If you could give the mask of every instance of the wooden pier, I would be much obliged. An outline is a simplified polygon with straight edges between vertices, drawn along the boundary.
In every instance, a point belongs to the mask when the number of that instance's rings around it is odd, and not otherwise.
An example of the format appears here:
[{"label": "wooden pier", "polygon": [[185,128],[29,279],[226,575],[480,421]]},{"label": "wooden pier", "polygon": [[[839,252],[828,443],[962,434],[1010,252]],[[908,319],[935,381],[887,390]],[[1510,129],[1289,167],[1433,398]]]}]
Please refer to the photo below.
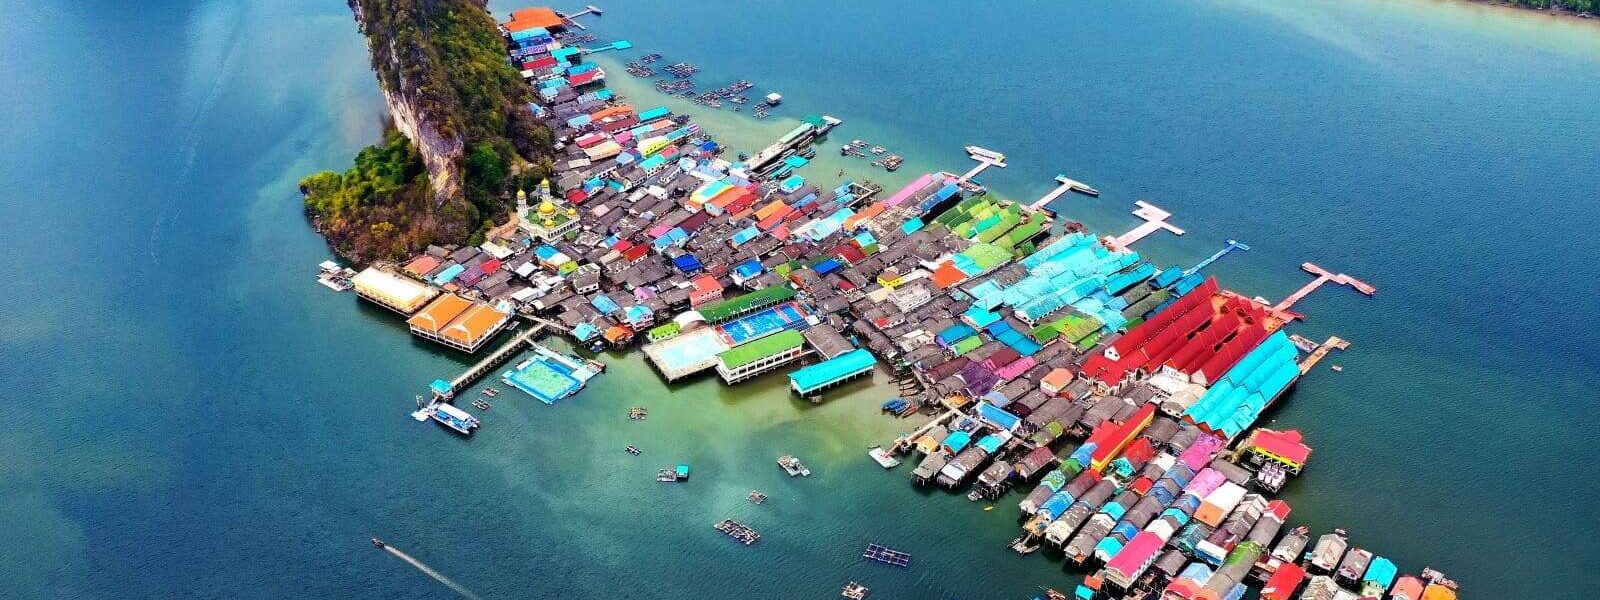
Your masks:
[{"label": "wooden pier", "polygon": [[1063,174],[1058,174],[1054,180],[1060,185],[1029,205],[1028,208],[1035,211],[1044,210],[1053,214],[1046,206],[1062,196],[1070,192],[1076,192],[1097,197],[1100,193],[1095,189],[1084,183],[1068,178]]},{"label": "wooden pier", "polygon": [[557,16],[570,25],[580,30],[586,30],[586,27],[577,21],[577,17],[592,14],[599,16],[603,15],[603,10],[597,6],[591,5],[587,5],[584,9],[576,13],[568,14],[557,12]]},{"label": "wooden pier", "polygon": [[952,408],[944,414],[931,420],[911,433],[897,438],[887,451],[892,455],[901,453],[918,439],[936,427],[961,415],[962,411]]},{"label": "wooden pier", "polygon": [[1202,261],[1191,268],[1184,271],[1183,275],[1188,276],[1200,271],[1230,253],[1236,250],[1240,250],[1247,251],[1251,250],[1250,246],[1233,239],[1227,239],[1227,246]]},{"label": "wooden pier", "polygon": [[1375,295],[1376,287],[1343,273],[1333,273],[1313,263],[1307,262],[1300,266],[1303,270],[1316,276],[1313,280],[1271,308],[1273,312],[1279,314],[1289,320],[1302,318],[1302,316],[1291,311],[1292,306],[1323,285],[1330,282],[1335,284],[1348,286],[1365,295],[1370,296]]},{"label": "wooden pier", "polygon": [[526,347],[543,332],[547,326],[544,320],[538,319],[527,329],[519,333],[513,338],[492,353],[449,381],[449,392],[441,394],[438,390],[434,390],[436,400],[453,396],[457,391],[472,384],[500,364]]},{"label": "wooden pier", "polygon": [[1345,350],[1350,346],[1349,342],[1336,336],[1330,336],[1327,340],[1322,343],[1303,360],[1299,364],[1299,370],[1302,375],[1308,372],[1313,368],[1333,350]]},{"label": "wooden pier", "polygon": [[1142,224],[1117,237],[1107,236],[1104,241],[1109,248],[1116,250],[1125,250],[1133,243],[1138,241],[1157,231],[1165,230],[1179,236],[1184,235],[1186,231],[1170,223],[1166,220],[1173,215],[1171,213],[1145,201],[1140,200],[1135,202],[1136,208],[1131,213],[1145,220]]},{"label": "wooden pier", "polygon": [[958,181],[963,183],[969,181],[990,167],[995,166],[1003,168],[1006,167],[1006,163],[1002,161],[998,161],[987,157],[976,155],[972,155],[972,159],[980,163],[959,177]]}]

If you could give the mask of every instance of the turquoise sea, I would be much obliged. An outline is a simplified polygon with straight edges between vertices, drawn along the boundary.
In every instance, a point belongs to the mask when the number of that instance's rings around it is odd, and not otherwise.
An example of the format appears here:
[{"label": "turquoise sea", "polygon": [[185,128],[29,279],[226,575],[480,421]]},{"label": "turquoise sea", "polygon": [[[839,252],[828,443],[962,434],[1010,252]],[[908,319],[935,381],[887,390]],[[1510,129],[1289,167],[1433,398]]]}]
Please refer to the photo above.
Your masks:
[{"label": "turquoise sea", "polygon": [[[884,474],[863,453],[914,424],[876,414],[892,387],[857,384],[814,407],[789,397],[780,376],[729,389],[711,378],[668,387],[635,354],[604,357],[613,367],[585,392],[554,407],[502,393],[479,436],[464,440],[406,416],[423,384],[467,364],[460,356],[409,336],[396,317],[312,281],[326,248],[303,220],[295,181],[313,170],[342,167],[381,130],[381,103],[351,16],[341,2],[44,0],[0,3],[0,225],[6,232],[0,340],[8,418],[0,422],[0,598],[446,598],[451,591],[367,543],[378,535],[485,598],[824,598],[857,579],[877,598],[1014,598],[1077,580],[1043,557],[1013,555],[1014,495],[989,512],[959,496],[913,490],[906,468]],[[1212,267],[1225,286],[1277,299],[1306,281],[1297,266],[1308,259],[1378,285],[1375,299],[1329,288],[1305,300],[1305,336],[1341,335],[1355,346],[1306,379],[1270,418],[1308,433],[1314,463],[1286,494],[1297,522],[1347,529],[1355,543],[1391,557],[1409,572],[1430,564],[1458,578],[1472,598],[1586,598],[1600,583],[1589,458],[1600,439],[1593,421],[1600,375],[1600,239],[1590,229],[1600,218],[1600,28],[1595,23],[1437,0],[1228,0],[1034,3],[618,1],[595,24],[598,33],[701,65],[703,85],[746,78],[787,98],[767,123],[725,111],[701,116],[706,126],[745,151],[782,132],[784,119],[821,111],[846,119],[835,138],[866,138],[909,157],[899,175],[968,167],[960,148],[970,142],[1006,152],[1012,165],[983,179],[1000,196],[1031,200],[1061,171],[1100,188],[1102,198],[1069,197],[1060,210],[1102,232],[1132,227],[1131,202],[1145,198],[1171,210],[1188,235],[1150,238],[1138,248],[1161,263],[1192,264],[1234,237],[1253,245]],[[913,552],[913,568],[898,571],[856,558],[870,541]],[[764,538],[741,548],[709,527],[726,516],[750,523]],[[801,455],[817,475],[790,481],[771,462],[785,452]],[[651,480],[658,467],[692,463],[691,483],[666,487]],[[652,91],[618,71],[613,79],[644,105]],[[812,168],[820,180],[836,174],[836,158]],[[648,421],[625,419],[632,405],[651,407]],[[743,499],[754,488],[773,498],[760,508]]]}]

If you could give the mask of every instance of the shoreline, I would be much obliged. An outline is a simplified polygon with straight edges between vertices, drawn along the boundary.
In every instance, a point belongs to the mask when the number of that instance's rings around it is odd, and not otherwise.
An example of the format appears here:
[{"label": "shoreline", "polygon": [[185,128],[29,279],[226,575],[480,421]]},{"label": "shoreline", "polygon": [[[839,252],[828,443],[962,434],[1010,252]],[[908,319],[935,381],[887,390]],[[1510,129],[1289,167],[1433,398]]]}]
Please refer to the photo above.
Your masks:
[{"label": "shoreline", "polygon": [[1553,6],[1545,8],[1534,7],[1503,0],[1441,0],[1451,2],[1460,2],[1470,4],[1477,4],[1532,13],[1549,15],[1553,17],[1593,23],[1600,23],[1600,12],[1582,12],[1568,9],[1563,6]]}]

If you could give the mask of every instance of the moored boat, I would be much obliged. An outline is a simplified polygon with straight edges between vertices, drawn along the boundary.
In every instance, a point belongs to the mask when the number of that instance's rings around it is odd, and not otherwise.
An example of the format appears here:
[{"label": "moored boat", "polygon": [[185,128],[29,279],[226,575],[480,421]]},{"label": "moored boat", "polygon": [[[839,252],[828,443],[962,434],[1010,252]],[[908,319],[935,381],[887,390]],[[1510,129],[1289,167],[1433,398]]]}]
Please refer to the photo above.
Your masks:
[{"label": "moored boat", "polygon": [[777,458],[777,463],[790,477],[803,476],[809,476],[812,472],[797,458],[790,455],[784,455]]},{"label": "moored boat", "polygon": [[471,435],[481,423],[479,419],[460,409],[446,403],[438,403],[430,409],[432,419],[452,430],[464,435]]}]

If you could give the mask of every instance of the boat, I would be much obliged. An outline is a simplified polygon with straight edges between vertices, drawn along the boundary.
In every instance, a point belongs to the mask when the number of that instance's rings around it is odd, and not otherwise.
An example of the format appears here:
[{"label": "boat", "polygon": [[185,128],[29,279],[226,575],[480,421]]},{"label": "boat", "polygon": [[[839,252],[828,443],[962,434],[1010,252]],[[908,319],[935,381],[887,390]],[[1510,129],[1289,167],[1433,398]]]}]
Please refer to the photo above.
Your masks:
[{"label": "boat", "polygon": [[896,155],[890,155],[883,160],[883,166],[887,171],[894,172],[901,166],[904,160],[903,157]]},{"label": "boat", "polygon": [[769,93],[765,98],[766,104],[770,106],[775,106],[779,105],[782,101],[782,95],[775,93]]},{"label": "boat", "polygon": [[874,146],[869,150],[871,154],[876,155],[881,155],[888,151],[886,147],[879,145],[881,146]]},{"label": "boat", "polygon": [[373,546],[378,548],[382,548],[386,547],[386,543],[380,539],[375,537],[370,539]]},{"label": "boat", "polygon": [[843,598],[848,598],[852,600],[860,600],[866,597],[869,591],[867,587],[857,582],[852,581],[843,587],[841,594]]},{"label": "boat", "polygon": [[318,276],[318,282],[326,287],[338,292],[348,291],[353,288],[353,284],[347,279],[333,274],[323,273]]},{"label": "boat", "polygon": [[482,392],[482,394],[490,397],[494,397],[498,395],[499,392],[496,388],[491,387],[485,388]]},{"label": "boat", "polygon": [[689,479],[690,469],[687,464],[678,464],[674,470],[674,474],[679,481],[683,481]]},{"label": "boat", "polygon": [[633,445],[627,445],[625,449],[627,452],[633,455],[637,455],[641,454],[641,450]]},{"label": "boat", "polygon": [[675,472],[671,469],[664,468],[659,470],[657,478],[657,482],[678,482],[679,480]]},{"label": "boat", "polygon": [[491,409],[493,405],[483,400],[479,399],[472,402],[473,407],[481,411],[485,411]]},{"label": "boat", "polygon": [[1004,163],[1006,158],[1004,154],[973,145],[965,146],[966,152],[970,155],[977,158],[986,159],[998,163]]},{"label": "boat", "polygon": [[763,493],[757,490],[752,490],[747,497],[747,498],[751,503],[759,505],[764,504],[768,497]]},{"label": "boat", "polygon": [[1343,367],[1341,365],[1335,364],[1330,367],[1333,371],[1337,372],[1341,372],[1343,371]]},{"label": "boat", "polygon": [[342,266],[332,260],[325,260],[319,264],[319,271],[318,282],[323,285],[337,292],[347,291],[353,288],[353,284],[351,280],[357,273],[352,269]]},{"label": "boat", "polygon": [[892,456],[885,450],[878,446],[874,446],[869,449],[868,455],[884,469],[890,469],[902,464],[900,460]]},{"label": "boat", "polygon": [[714,525],[714,528],[732,538],[748,546],[753,544],[760,539],[760,535],[751,528],[743,524],[731,519],[724,519]]},{"label": "boat", "polygon": [[470,435],[481,423],[478,418],[471,415],[460,409],[449,404],[439,403],[428,409],[433,420],[463,435]]},{"label": "boat", "polygon": [[777,460],[777,464],[792,477],[799,476],[808,476],[812,473],[798,458],[790,455],[782,455]]}]

